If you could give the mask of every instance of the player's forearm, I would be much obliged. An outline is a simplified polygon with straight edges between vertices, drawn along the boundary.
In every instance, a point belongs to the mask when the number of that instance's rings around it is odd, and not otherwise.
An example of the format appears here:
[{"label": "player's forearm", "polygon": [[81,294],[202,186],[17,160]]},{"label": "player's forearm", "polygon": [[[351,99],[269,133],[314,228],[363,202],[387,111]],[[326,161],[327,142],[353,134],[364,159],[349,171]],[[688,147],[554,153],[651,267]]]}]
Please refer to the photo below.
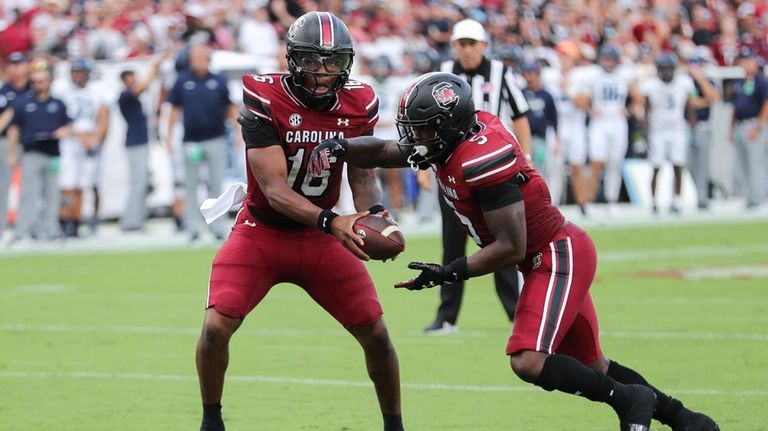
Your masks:
[{"label": "player's forearm", "polygon": [[392,168],[408,166],[407,154],[402,153],[395,140],[385,140],[371,136],[361,136],[354,138],[348,139],[348,146],[342,158],[353,166],[368,169],[376,167]]},{"label": "player's forearm", "polygon": [[310,226],[316,226],[318,217],[322,210],[311,202],[291,189],[286,185],[275,184],[273,185],[262,185],[262,190],[268,201],[269,205],[277,211],[297,222]]},{"label": "player's forearm", "polygon": [[381,203],[381,191],[376,182],[375,170],[356,168],[349,165],[348,170],[349,183],[353,196],[354,205],[357,211],[365,211],[369,209],[373,206]]},{"label": "player's forearm", "polygon": [[704,98],[708,103],[709,105],[713,104],[719,100],[720,96],[716,87],[707,79],[704,79],[699,82]]},{"label": "player's forearm", "polygon": [[468,273],[470,277],[475,277],[491,273],[522,262],[525,256],[525,252],[512,244],[497,241],[468,256],[467,263]]},{"label": "player's forearm", "polygon": [[483,212],[484,219],[495,241],[472,255],[468,259],[468,273],[472,276],[486,274],[519,263],[525,258],[527,246],[527,236],[524,201],[523,200],[498,209]]},{"label": "player's forearm", "polygon": [[108,129],[109,121],[109,112],[106,107],[102,107],[99,111],[98,118],[97,127],[95,131],[95,137],[98,144],[102,143],[106,137]]}]

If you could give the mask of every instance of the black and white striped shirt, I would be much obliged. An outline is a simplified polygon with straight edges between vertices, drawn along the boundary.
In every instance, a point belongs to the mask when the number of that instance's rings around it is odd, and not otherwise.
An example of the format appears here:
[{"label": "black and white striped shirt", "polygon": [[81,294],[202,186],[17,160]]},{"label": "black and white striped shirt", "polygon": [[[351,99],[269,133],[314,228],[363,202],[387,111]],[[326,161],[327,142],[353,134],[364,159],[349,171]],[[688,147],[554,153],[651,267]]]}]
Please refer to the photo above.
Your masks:
[{"label": "black and white striped shirt", "polygon": [[459,63],[451,60],[442,63],[440,71],[453,73],[463,78],[469,82],[473,91],[473,98],[476,109],[492,113],[502,119],[508,118],[514,120],[527,115],[530,109],[528,104],[522,92],[516,82],[512,71],[499,60],[484,58],[478,69],[471,74],[464,71]]}]

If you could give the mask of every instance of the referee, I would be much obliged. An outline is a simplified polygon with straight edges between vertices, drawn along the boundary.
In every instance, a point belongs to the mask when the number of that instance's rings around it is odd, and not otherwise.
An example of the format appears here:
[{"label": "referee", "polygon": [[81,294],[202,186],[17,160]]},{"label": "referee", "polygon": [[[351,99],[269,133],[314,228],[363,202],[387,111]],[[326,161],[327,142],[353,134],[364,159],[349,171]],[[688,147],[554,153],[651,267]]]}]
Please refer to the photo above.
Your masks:
[{"label": "referee", "polygon": [[[440,68],[442,72],[449,72],[461,76],[471,84],[474,102],[477,109],[489,112],[503,119],[507,118],[511,119],[512,129],[518,140],[526,157],[529,158],[531,133],[527,117],[529,107],[510,70],[500,61],[486,58],[484,52],[487,47],[486,33],[481,23],[470,19],[466,19],[454,24],[451,40],[457,58],[443,63]],[[434,321],[423,330],[428,334],[446,334],[458,331],[456,324],[464,290],[464,281],[442,284],[440,292],[441,301]],[[442,224],[443,260],[444,265],[465,255],[467,237],[452,211],[440,197]],[[514,319],[515,308],[519,294],[517,270],[514,266],[494,273],[496,289],[498,295],[510,321]]]}]

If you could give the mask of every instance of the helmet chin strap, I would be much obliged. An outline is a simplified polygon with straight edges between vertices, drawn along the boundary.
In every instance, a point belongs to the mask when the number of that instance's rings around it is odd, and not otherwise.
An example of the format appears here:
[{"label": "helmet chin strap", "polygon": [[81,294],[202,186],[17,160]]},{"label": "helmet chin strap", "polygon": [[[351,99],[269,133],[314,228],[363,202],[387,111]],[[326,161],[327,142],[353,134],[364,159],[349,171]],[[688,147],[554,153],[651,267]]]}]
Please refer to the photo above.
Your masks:
[{"label": "helmet chin strap", "polygon": [[414,147],[414,153],[422,157],[426,156],[428,152],[428,148],[426,146],[422,145],[417,145],[415,146]]},{"label": "helmet chin strap", "polygon": [[407,161],[414,172],[421,170],[420,166],[425,163],[425,157],[428,152],[428,148],[423,145],[415,145],[413,149],[412,153],[408,156]]}]

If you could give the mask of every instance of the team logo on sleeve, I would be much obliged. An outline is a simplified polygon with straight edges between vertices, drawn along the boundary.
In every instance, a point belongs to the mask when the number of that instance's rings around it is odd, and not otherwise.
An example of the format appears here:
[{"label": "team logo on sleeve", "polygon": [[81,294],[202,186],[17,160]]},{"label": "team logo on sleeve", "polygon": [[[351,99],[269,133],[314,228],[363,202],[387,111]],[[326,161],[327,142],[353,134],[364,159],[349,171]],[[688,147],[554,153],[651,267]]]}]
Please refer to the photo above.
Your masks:
[{"label": "team logo on sleeve", "polygon": [[302,122],[302,119],[301,115],[297,113],[293,113],[289,118],[289,123],[292,127],[296,128],[300,126]]},{"label": "team logo on sleeve", "polygon": [[436,102],[441,108],[448,109],[452,107],[459,99],[458,95],[453,89],[451,83],[447,82],[443,82],[438,84],[434,87],[432,91],[432,95]]}]

